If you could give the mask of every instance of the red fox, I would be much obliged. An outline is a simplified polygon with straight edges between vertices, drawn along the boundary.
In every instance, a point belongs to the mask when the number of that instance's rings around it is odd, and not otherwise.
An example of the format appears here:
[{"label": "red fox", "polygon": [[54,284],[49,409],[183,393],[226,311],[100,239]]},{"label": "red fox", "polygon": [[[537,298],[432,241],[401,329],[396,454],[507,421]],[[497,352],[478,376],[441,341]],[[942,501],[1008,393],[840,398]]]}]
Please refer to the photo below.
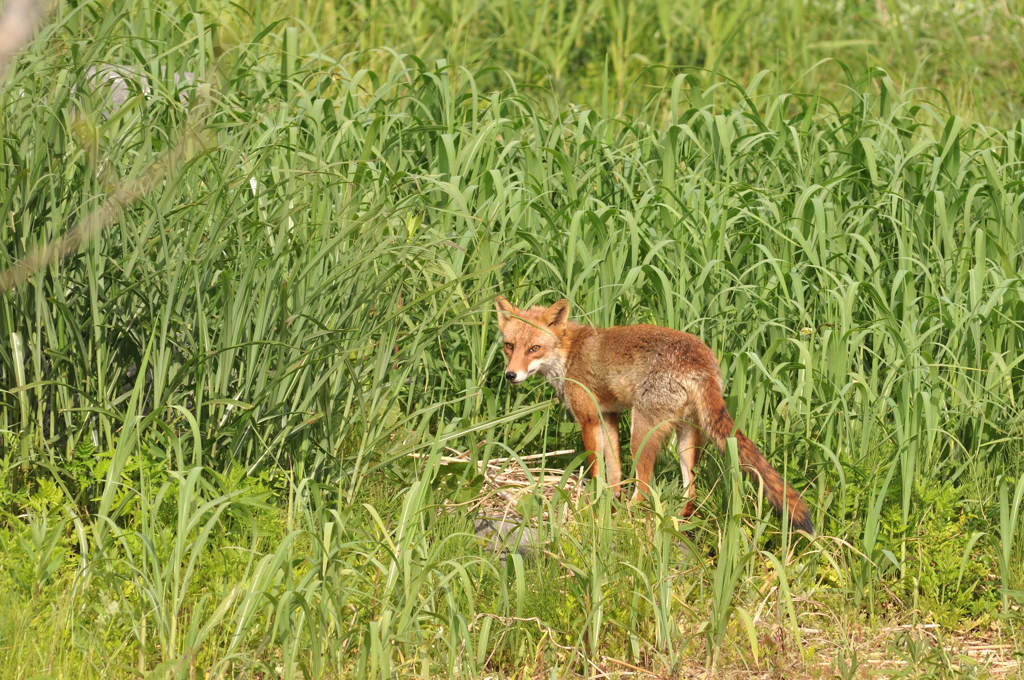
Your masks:
[{"label": "red fox", "polygon": [[618,429],[620,413],[632,408],[631,445],[638,483],[633,499],[647,494],[657,451],[668,433],[676,430],[681,468],[688,501],[682,515],[689,516],[695,510],[694,469],[707,436],[723,454],[729,437],[736,436],[740,465],[747,474],[760,476],[768,501],[779,515],[786,502],[792,526],[814,536],[809,508],[735,424],[726,407],[719,365],[711,349],[693,334],[651,325],[639,325],[599,329],[570,321],[568,300],[563,299],[547,308],[518,309],[500,295],[495,300],[508,363],[504,377],[516,386],[538,372],[547,378],[580,425],[592,477],[599,472],[597,455],[602,456],[608,484],[618,496],[622,490]]}]

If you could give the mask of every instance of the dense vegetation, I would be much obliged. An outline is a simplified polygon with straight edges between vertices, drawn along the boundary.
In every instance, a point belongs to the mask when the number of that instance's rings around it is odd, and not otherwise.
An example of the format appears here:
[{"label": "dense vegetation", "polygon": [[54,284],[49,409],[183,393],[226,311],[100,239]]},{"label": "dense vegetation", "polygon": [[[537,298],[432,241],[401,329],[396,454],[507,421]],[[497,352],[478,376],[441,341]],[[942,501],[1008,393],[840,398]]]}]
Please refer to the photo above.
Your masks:
[{"label": "dense vegetation", "polygon": [[[852,675],[864,672],[851,629],[934,622],[944,631],[983,630],[1019,647],[1024,586],[1024,353],[1024,148],[1019,59],[1006,66],[978,47],[999,39],[1019,55],[1021,16],[1015,7],[920,9],[866,6],[693,4],[641,3],[322,4],[312,8],[122,1],[60,5],[0,91],[0,205],[3,269],[107,209],[109,227],[0,297],[0,674],[4,677],[336,677],[561,675],[696,669]],[[480,463],[581,446],[578,429],[540,380],[514,390],[504,383],[491,299],[499,292],[524,305],[569,297],[576,317],[599,325],[650,322],[698,333],[720,356],[732,414],[811,505],[819,538],[784,535],[754,487],[718,456],[706,456],[699,478],[700,515],[682,522],[679,474],[668,456],[659,464],[657,498],[628,508],[597,483],[570,504],[568,486],[510,508],[534,519],[547,550],[532,557],[494,555],[473,536]],[[809,91],[793,83],[816,48],[806,40],[815,16],[834,17],[834,39],[860,51]],[[951,675],[985,671],[920,637],[901,636],[887,652],[912,672]],[[905,17],[949,18],[974,66],[961,78],[945,57],[923,58],[928,43]],[[908,89],[877,67],[889,56],[893,73],[914,72],[953,98]],[[128,99],[114,106],[109,65],[122,67]],[[647,60],[704,64],[706,69],[639,69]],[[441,464],[449,449],[467,453],[470,463]],[[882,31],[907,37],[881,51]],[[975,21],[992,32],[963,33]]]}]

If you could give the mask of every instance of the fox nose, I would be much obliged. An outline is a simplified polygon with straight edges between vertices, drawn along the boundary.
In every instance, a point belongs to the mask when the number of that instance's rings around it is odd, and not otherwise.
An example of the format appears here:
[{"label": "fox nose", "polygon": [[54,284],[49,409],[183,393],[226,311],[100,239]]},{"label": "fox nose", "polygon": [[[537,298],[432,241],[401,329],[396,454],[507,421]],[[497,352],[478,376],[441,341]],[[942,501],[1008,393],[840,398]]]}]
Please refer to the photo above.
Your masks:
[{"label": "fox nose", "polygon": [[509,381],[513,381],[517,378],[517,373],[513,371],[507,371],[505,374],[505,378]]}]

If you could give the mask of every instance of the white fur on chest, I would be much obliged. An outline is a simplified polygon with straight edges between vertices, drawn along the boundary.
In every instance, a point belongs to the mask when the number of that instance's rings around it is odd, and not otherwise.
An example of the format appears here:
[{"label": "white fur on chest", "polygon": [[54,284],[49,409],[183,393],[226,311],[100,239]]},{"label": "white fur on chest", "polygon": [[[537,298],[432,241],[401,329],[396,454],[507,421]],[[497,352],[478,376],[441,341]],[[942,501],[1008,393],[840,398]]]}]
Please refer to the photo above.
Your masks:
[{"label": "white fur on chest", "polygon": [[554,388],[560,401],[565,402],[565,383],[566,367],[564,359],[556,355],[542,366],[539,372],[543,375]]}]

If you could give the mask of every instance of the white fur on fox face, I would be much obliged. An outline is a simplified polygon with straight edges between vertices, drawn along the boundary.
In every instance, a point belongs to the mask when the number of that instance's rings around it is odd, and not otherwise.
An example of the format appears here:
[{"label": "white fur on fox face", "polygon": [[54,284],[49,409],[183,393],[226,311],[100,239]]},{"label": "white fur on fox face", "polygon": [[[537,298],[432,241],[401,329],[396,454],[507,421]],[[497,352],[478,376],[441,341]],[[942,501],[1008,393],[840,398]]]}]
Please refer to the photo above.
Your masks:
[{"label": "white fur on fox face", "polygon": [[528,364],[526,372],[521,372],[517,371],[514,379],[510,381],[513,384],[520,384],[537,373],[539,372],[547,374],[546,373],[545,369],[548,362],[546,359],[536,359]]}]

